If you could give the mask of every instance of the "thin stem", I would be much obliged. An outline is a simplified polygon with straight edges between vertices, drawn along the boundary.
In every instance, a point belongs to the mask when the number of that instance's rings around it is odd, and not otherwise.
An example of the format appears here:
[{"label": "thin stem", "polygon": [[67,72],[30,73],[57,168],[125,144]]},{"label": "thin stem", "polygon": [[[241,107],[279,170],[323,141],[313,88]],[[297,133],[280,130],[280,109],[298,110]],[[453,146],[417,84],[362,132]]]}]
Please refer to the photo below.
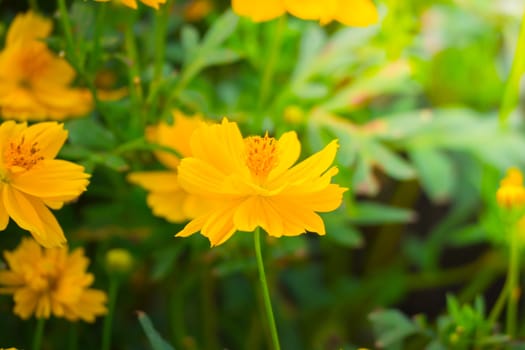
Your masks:
[{"label": "thin stem", "polygon": [[90,68],[92,73],[95,73],[97,68],[99,59],[101,52],[100,53],[101,47],[101,38],[103,31],[104,33],[105,21],[107,4],[103,3],[98,4],[98,11],[96,11],[95,24],[94,28],[93,41],[93,51],[91,57]]},{"label": "thin stem", "polygon": [[39,8],[37,0],[29,0],[29,4],[32,11],[37,12],[39,11]]},{"label": "thin stem", "polygon": [[488,321],[492,324],[496,322],[496,321],[499,317],[503,309],[503,307],[506,301],[509,294],[508,292],[509,288],[508,289],[509,284],[507,279],[492,309],[489,315]]},{"label": "thin stem", "polygon": [[32,349],[35,350],[40,350],[44,332],[46,318],[38,318],[33,340]]},{"label": "thin stem", "polygon": [[78,323],[76,322],[71,322],[69,326],[69,333],[68,346],[68,350],[77,350],[78,348]]},{"label": "thin stem", "polygon": [[140,71],[137,47],[136,45],[134,31],[133,32],[134,17],[131,17],[126,24],[125,35],[125,45],[126,53],[130,63],[129,70],[129,76],[130,92],[133,103],[134,112],[140,120],[142,128],[145,127],[146,123],[145,117],[142,109],[143,107],[143,97],[142,84],[140,76]]},{"label": "thin stem", "polygon": [[512,339],[515,336],[517,324],[517,309],[520,291],[519,282],[519,276],[520,264],[519,260],[520,248],[518,233],[514,228],[511,232],[510,260],[507,274],[508,282],[508,288],[506,328],[508,334]]},{"label": "thin stem", "polygon": [[521,23],[521,27],[515,51],[510,74],[505,86],[500,108],[499,117],[500,127],[503,129],[507,127],[509,116],[518,101],[520,79],[525,70],[525,12],[524,12]]},{"label": "thin stem", "polygon": [[66,39],[66,47],[68,52],[72,57],[74,62],[78,65],[78,61],[76,58],[74,47],[74,43],[72,27],[71,22],[67,8],[66,4],[66,0],[58,0],[57,2],[59,10],[60,16],[60,20]]},{"label": "thin stem", "polygon": [[279,338],[278,335],[275,321],[268,287],[266,277],[261,250],[260,237],[260,229],[261,228],[257,227],[254,233],[254,238],[255,250],[259,275],[259,279],[263,295],[264,303],[268,324],[270,331],[272,339],[273,347],[276,350],[280,350]]},{"label": "thin stem", "polygon": [[109,350],[111,344],[112,328],[114,315],[118,289],[119,283],[118,278],[114,276],[110,276],[110,281],[108,293],[109,294],[108,307],[108,313],[104,320],[103,329],[102,346],[101,350]]}]

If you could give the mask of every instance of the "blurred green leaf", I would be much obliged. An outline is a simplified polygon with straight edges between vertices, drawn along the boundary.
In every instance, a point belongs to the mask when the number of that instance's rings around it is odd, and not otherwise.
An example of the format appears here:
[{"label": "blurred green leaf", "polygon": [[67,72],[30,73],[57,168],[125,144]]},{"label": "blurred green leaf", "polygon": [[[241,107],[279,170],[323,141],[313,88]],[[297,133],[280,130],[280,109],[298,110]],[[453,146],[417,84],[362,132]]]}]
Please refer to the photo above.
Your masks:
[{"label": "blurred green leaf", "polygon": [[67,121],[65,124],[65,128],[69,131],[68,138],[70,143],[76,146],[81,146],[95,150],[111,150],[117,146],[117,142],[114,136],[110,130],[106,129],[92,118],[83,118]]},{"label": "blurred green leaf", "polygon": [[360,225],[376,225],[386,223],[404,223],[413,221],[415,218],[415,213],[410,210],[389,206],[375,202],[359,201],[361,202],[356,203],[354,208],[350,212],[350,219],[352,223]]},{"label": "blurred green leaf", "polygon": [[439,203],[446,201],[452,196],[452,192],[455,184],[455,174],[450,160],[441,152],[437,150],[420,148],[416,148],[409,151],[410,158],[417,170],[421,184],[429,196],[434,202]]},{"label": "blurred green leaf", "polygon": [[146,334],[151,345],[153,350],[175,350],[172,346],[165,341],[155,329],[152,323],[147,314],[141,311],[137,312],[140,324]]},{"label": "blurred green leaf", "polygon": [[376,338],[376,343],[378,347],[390,349],[393,346],[399,346],[405,338],[420,331],[414,323],[398,310],[382,310],[373,312],[369,315],[369,319],[372,324]]}]

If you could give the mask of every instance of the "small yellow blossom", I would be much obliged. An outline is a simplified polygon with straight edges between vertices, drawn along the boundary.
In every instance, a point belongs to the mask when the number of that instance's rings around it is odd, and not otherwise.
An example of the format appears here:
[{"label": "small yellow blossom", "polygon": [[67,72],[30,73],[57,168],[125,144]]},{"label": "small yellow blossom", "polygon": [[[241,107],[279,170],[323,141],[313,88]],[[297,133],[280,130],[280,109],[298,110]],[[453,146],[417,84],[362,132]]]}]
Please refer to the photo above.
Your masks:
[{"label": "small yellow blossom", "polygon": [[[165,4],[167,0],[140,0],[140,2],[146,5],[156,9],[158,10],[160,4]],[[126,6],[131,8],[136,9],[138,8],[137,4],[138,4],[136,0],[117,0],[117,2],[121,3]],[[111,0],[96,0],[94,1],[103,2],[107,2]]]},{"label": "small yellow blossom", "polygon": [[52,22],[32,12],[17,15],[8,31],[4,50],[0,52],[0,116],[6,119],[27,120],[42,120],[46,119],[61,120],[71,116],[81,116],[87,114],[92,108],[92,98],[90,92],[86,89],[77,89],[68,87],[75,77],[75,72],[64,58],[59,57],[49,50],[44,41],[49,35],[52,29]]},{"label": "small yellow blossom", "polygon": [[12,121],[7,121],[0,124],[0,231],[6,228],[10,217],[22,228],[29,231],[38,242],[44,246],[49,247],[58,246],[66,242],[62,229],[48,207],[54,209],[59,209],[66,202],[76,199],[87,188],[89,175],[85,173],[83,167],[68,161],[54,159],[67,138],[67,131],[63,130],[63,125],[56,122],[41,122],[28,127],[26,123],[16,123]]},{"label": "small yellow blossom", "polygon": [[520,170],[516,168],[511,168],[507,171],[507,175],[501,180],[500,185],[496,193],[496,198],[499,205],[504,208],[510,208],[525,205],[525,189],[523,185],[523,176]]},{"label": "small yellow blossom", "polygon": [[184,7],[183,16],[186,21],[192,22],[199,21],[211,12],[213,8],[213,4],[208,0],[192,0]]},{"label": "small yellow blossom", "polygon": [[[155,155],[163,165],[167,167],[169,170],[135,172],[128,175],[129,181],[142,187],[149,191],[147,202],[155,215],[163,217],[172,222],[180,223],[195,217],[200,211],[203,206],[203,201],[199,198],[189,194],[181,188],[178,182],[177,169],[181,160],[176,156],[164,151],[156,151]],[[156,126],[148,128],[146,136],[149,141],[175,150],[183,157],[191,155],[190,142],[190,137],[194,130],[204,123],[200,116],[188,117],[178,111],[174,111],[173,126],[163,122]]]},{"label": "small yellow blossom", "polygon": [[331,183],[331,179],[338,171],[336,167],[331,166],[338,147],[337,141],[333,141],[321,151],[293,166],[300,154],[301,146],[295,132],[287,132],[279,138],[254,136],[243,138],[236,123],[224,119],[221,125],[204,125],[194,132],[191,139],[191,157],[184,158],[179,166],[179,184],[189,193],[207,199],[213,204],[210,209],[190,222],[176,235],[184,237],[199,231],[210,240],[212,246],[222,244],[233,235],[236,230],[250,232],[261,226],[269,235],[276,237],[298,235],[309,231],[324,235],[325,227],[322,218],[316,213],[334,211],[342,203],[342,195],[347,189]]},{"label": "small yellow blossom", "polygon": [[323,25],[335,20],[345,25],[354,26],[365,26],[378,22],[378,16],[377,10],[372,0],[327,0],[323,1],[313,0],[232,0],[232,9],[239,15],[248,17],[255,22],[267,21],[278,17],[287,12],[299,18],[307,20],[318,20]]},{"label": "small yellow blossom", "polygon": [[13,251],[5,251],[4,254],[9,270],[0,271],[0,293],[13,294],[15,304],[14,313],[23,319],[28,319],[33,315],[37,318],[48,318],[52,315],[72,321],[82,320],[88,322],[93,322],[95,317],[106,314],[106,294],[102,291],[89,288],[94,280],[94,276],[86,271],[90,260],[85,257],[81,247],[68,254],[67,247],[44,249],[31,239],[23,239],[20,245]]}]

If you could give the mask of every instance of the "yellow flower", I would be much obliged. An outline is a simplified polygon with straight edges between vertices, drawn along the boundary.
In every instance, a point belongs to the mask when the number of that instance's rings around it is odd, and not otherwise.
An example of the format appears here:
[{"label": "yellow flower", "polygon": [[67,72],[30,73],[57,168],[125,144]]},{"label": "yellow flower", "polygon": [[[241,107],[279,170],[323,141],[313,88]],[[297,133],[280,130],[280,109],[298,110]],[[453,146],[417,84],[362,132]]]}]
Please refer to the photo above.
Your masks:
[{"label": "yellow flower", "polygon": [[49,36],[52,28],[52,22],[32,12],[20,14],[15,18],[8,31],[4,50],[0,54],[0,114],[3,118],[21,120],[42,120],[47,118],[57,120],[62,120],[70,116],[81,116],[86,114],[92,109],[92,97],[88,90],[69,88],[70,83],[75,79],[75,72],[65,59],[59,57],[49,50],[43,40]]},{"label": "yellow flower", "polygon": [[506,177],[501,180],[500,185],[496,193],[496,198],[499,205],[504,208],[510,208],[525,205],[525,189],[523,185],[523,176],[519,169],[515,168],[510,168],[507,172]]},{"label": "yellow flower", "polygon": [[[202,199],[189,194],[180,187],[178,181],[177,169],[180,161],[176,156],[164,151],[157,151],[155,153],[160,162],[170,170],[134,172],[128,175],[129,181],[142,187],[148,191],[147,203],[152,208],[154,215],[163,217],[172,222],[183,222],[194,217],[202,210],[203,204]],[[194,130],[204,123],[200,116],[188,117],[175,110],[173,126],[163,122],[147,129],[147,139],[151,142],[176,150],[182,156],[191,156],[190,137]]]},{"label": "yellow flower", "polygon": [[5,229],[10,217],[22,228],[29,231],[39,243],[47,247],[57,246],[66,242],[63,232],[58,222],[48,208],[57,209],[61,208],[64,203],[75,199],[85,190],[88,183],[89,174],[84,173],[83,167],[64,160],[54,159],[67,138],[67,131],[63,130],[63,125],[56,122],[46,122],[38,123],[28,127],[26,123],[16,123],[12,121],[7,121],[0,124],[0,231]]},{"label": "yellow flower", "polygon": [[321,24],[326,24],[334,20],[350,26],[365,26],[378,22],[378,16],[377,9],[371,0],[327,0],[323,1],[313,0],[232,0],[232,8],[238,15],[245,16],[256,22],[260,22],[270,20],[278,17],[287,12],[302,19],[309,20],[319,20]]},{"label": "yellow flower", "polygon": [[13,294],[15,304],[14,313],[23,319],[28,319],[33,315],[38,318],[49,318],[51,314],[57,317],[63,317],[70,321],[83,320],[87,322],[93,322],[95,317],[106,314],[106,293],[88,287],[94,282],[94,276],[86,272],[89,262],[81,248],[76,249],[69,255],[67,247],[44,249],[31,239],[23,239],[20,245],[13,251],[6,251],[4,254],[9,270],[0,271],[0,285],[4,286],[0,291],[4,293]]},{"label": "yellow flower", "polygon": [[323,221],[317,212],[330,212],[340,206],[345,188],[330,183],[331,179],[338,171],[336,167],[331,166],[338,147],[337,141],[333,141],[321,151],[292,167],[300,155],[300,145],[295,132],[286,132],[278,140],[267,135],[243,138],[236,123],[224,119],[222,124],[202,126],[193,133],[191,141],[192,156],[182,160],[179,166],[179,183],[187,192],[213,201],[213,207],[187,224],[177,235],[185,237],[199,231],[210,240],[212,246],[222,244],[238,230],[250,232],[261,226],[269,235],[277,237],[298,235],[308,231],[324,235],[325,229]]},{"label": "yellow flower", "polygon": [[[159,9],[159,5],[162,4],[166,3],[166,0],[140,0],[142,3],[158,10]],[[137,1],[135,0],[119,0],[117,1],[121,3],[124,5],[134,9],[137,9]],[[96,0],[94,1],[103,2],[107,2],[111,0]]]},{"label": "yellow flower", "polygon": [[130,252],[124,249],[120,248],[110,249],[106,254],[106,266],[108,271],[116,273],[125,273],[130,271],[133,266],[133,257]]}]

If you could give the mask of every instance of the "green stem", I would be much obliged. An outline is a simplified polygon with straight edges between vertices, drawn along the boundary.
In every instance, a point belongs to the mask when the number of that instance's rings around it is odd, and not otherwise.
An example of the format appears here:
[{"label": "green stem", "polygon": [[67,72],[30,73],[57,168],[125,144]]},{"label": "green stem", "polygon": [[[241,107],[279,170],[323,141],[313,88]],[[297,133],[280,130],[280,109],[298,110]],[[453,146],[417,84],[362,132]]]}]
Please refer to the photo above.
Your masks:
[{"label": "green stem", "polygon": [[140,71],[138,55],[133,27],[135,17],[134,16],[126,22],[125,37],[125,46],[127,57],[130,63],[129,70],[129,79],[130,93],[133,104],[133,112],[141,124],[140,130],[144,128],[146,124],[145,117],[143,111],[143,97],[142,84],[140,76]]},{"label": "green stem", "polygon": [[78,323],[76,322],[71,322],[69,326],[69,333],[68,350],[77,350],[78,348]]},{"label": "green stem", "polygon": [[98,11],[96,11],[95,24],[94,28],[93,41],[93,51],[91,57],[90,68],[92,73],[95,74],[98,66],[99,59],[101,55],[101,38],[103,31],[104,33],[105,21],[107,4],[103,3],[98,4]]},{"label": "green stem", "polygon": [[520,79],[525,70],[525,12],[522,18],[520,31],[515,51],[510,74],[505,86],[501,103],[499,117],[500,127],[504,130],[507,126],[510,114],[516,105],[518,101]]},{"label": "green stem", "polygon": [[520,256],[520,245],[518,233],[514,228],[511,232],[510,258],[507,275],[508,282],[507,299],[507,308],[506,327],[507,333],[512,339],[515,336],[517,324],[517,312],[520,290],[519,284]]},{"label": "green stem", "polygon": [[75,63],[78,63],[75,52],[74,47],[74,42],[71,22],[67,8],[66,4],[66,0],[58,0],[57,3],[59,10],[60,16],[60,20],[66,39],[66,48]]},{"label": "green stem", "polygon": [[119,285],[118,278],[114,276],[110,276],[110,280],[108,294],[109,294],[108,307],[108,313],[104,319],[103,330],[102,345],[101,350],[110,350],[112,332],[112,328],[118,289]]},{"label": "green stem", "polygon": [[272,339],[273,346],[275,350],[280,350],[280,345],[275,321],[268,287],[264,267],[261,249],[260,238],[260,229],[261,228],[257,227],[254,233],[254,238],[255,250],[259,275],[259,279],[263,295],[264,303],[268,324],[270,331]]},{"label": "green stem", "polygon": [[35,350],[40,350],[44,332],[46,318],[38,318],[33,340],[32,349]]},{"label": "green stem", "polygon": [[32,11],[37,12],[39,12],[39,8],[37,0],[29,0],[29,4]]}]

